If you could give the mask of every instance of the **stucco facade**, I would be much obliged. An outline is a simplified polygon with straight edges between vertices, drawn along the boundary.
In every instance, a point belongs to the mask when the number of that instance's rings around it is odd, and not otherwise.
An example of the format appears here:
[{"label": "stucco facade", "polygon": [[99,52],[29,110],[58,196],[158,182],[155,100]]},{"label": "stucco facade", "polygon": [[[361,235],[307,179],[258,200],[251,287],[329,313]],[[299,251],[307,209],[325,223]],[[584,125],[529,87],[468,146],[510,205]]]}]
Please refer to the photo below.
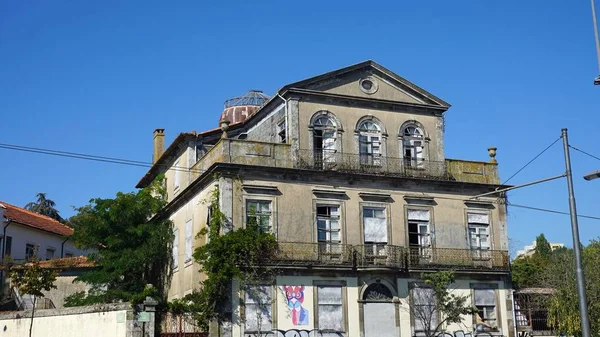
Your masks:
[{"label": "stucco facade", "polygon": [[190,252],[205,241],[195,235],[207,224],[208,206],[205,202],[217,187],[220,193],[219,206],[234,229],[243,227],[250,216],[259,218],[264,229],[270,231],[279,242],[278,255],[270,266],[279,270],[276,281],[261,288],[268,294],[268,304],[263,311],[268,319],[249,318],[257,309],[257,299],[247,298],[243,286],[233,281],[231,323],[224,325],[221,332],[226,335],[245,336],[263,331],[299,329],[346,336],[413,336],[419,332],[409,306],[412,284],[418,284],[422,272],[456,270],[455,292],[469,295],[480,311],[479,316],[465,317],[461,326],[443,326],[448,331],[462,330],[476,334],[483,330],[492,335],[513,336],[505,200],[502,195],[476,196],[493,191],[500,186],[494,148],[480,150],[486,162],[446,159],[444,147],[444,114],[450,104],[371,61],[362,63],[285,86],[244,121],[204,132],[180,135],[137,186],[144,187],[158,174],[166,173],[169,203],[164,212],[173,222],[176,233],[173,278],[168,297],[180,298],[200,287],[199,267],[190,258]]}]

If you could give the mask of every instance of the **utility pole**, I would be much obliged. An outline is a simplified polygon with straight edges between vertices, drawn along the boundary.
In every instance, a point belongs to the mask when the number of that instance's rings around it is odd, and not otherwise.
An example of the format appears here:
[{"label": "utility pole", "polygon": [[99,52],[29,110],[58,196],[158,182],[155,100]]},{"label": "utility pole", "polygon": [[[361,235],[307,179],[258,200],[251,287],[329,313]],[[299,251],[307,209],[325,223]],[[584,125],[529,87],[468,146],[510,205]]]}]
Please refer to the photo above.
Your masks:
[{"label": "utility pole", "polygon": [[[593,17],[594,32],[595,38],[596,49],[598,65],[598,70],[600,73],[600,41],[597,22],[595,4],[595,0],[591,0],[592,13]],[[594,79],[594,84],[596,85],[600,85],[600,75]]]},{"label": "utility pole", "polygon": [[585,285],[585,280],[582,266],[581,247],[579,236],[577,213],[573,186],[570,156],[567,129],[563,127],[562,134],[566,171],[566,175],[568,187],[570,213],[575,259],[576,274],[581,324],[582,337],[591,337]]}]

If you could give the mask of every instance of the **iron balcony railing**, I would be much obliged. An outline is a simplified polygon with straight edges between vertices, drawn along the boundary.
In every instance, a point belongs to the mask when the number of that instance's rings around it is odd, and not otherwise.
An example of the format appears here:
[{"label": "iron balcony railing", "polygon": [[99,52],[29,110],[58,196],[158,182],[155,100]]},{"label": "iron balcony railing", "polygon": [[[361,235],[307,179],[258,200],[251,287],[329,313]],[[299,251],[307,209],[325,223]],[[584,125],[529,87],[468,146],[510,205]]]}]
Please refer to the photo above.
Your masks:
[{"label": "iron balcony railing", "polygon": [[451,176],[448,171],[445,161],[441,162],[422,160],[413,160],[404,158],[392,157],[370,154],[359,154],[343,153],[332,150],[299,150],[296,164],[297,168],[316,170],[371,174],[390,176],[424,178],[446,180],[451,180]]},{"label": "iron balcony railing", "polygon": [[490,250],[458,249],[450,248],[435,248],[415,246],[409,248],[408,259],[409,269],[443,269],[448,268],[456,270],[496,270],[505,271],[509,269],[509,255],[508,251]]},{"label": "iron balcony railing", "polygon": [[406,251],[404,247],[384,244],[367,244],[363,245],[356,245],[352,247],[356,255],[356,267],[388,267],[400,269],[406,269]]},{"label": "iron balcony railing", "polygon": [[354,263],[353,259],[354,257],[352,248],[350,245],[335,243],[324,243],[326,242],[317,243],[279,242],[274,262],[281,264],[293,265],[330,266],[346,266],[351,267]]},{"label": "iron balcony railing", "polygon": [[325,242],[315,243],[279,242],[278,247],[272,262],[278,265],[315,266],[334,266],[352,268],[377,267],[414,270],[429,269],[476,270],[501,271],[509,271],[509,255],[507,251],[412,247],[410,248],[384,244],[351,245]]}]

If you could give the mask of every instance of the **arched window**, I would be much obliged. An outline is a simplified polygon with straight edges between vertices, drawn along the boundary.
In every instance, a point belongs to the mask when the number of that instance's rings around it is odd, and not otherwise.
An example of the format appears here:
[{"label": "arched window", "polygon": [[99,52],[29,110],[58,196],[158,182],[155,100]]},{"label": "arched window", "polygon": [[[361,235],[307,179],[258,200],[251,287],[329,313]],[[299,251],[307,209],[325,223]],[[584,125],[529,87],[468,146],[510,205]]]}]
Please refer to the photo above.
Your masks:
[{"label": "arched window", "polygon": [[381,130],[379,125],[369,119],[361,123],[358,128],[358,133],[360,160],[361,165],[366,165],[381,166]]},{"label": "arched window", "polygon": [[413,167],[423,167],[425,159],[424,150],[425,137],[422,129],[417,126],[413,124],[409,124],[403,128],[402,133],[402,143],[404,163],[406,166]]},{"label": "arched window", "polygon": [[313,130],[313,149],[315,156],[315,166],[322,166],[328,163],[333,163],[335,160],[336,147],[337,127],[335,120],[326,114],[323,114],[315,119],[312,124]]}]

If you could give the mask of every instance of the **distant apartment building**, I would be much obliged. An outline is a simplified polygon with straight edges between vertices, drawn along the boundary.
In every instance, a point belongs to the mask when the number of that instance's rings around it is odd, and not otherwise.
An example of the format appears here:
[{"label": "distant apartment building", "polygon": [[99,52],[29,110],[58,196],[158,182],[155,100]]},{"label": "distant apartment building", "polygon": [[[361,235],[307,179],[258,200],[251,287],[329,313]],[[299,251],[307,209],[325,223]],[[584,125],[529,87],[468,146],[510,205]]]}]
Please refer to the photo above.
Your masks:
[{"label": "distant apartment building", "polygon": [[[280,244],[271,266],[280,270],[275,283],[263,285],[259,290],[268,300],[252,298],[244,285],[232,283],[231,324],[224,324],[213,335],[246,337],[277,331],[303,330],[318,331],[323,335],[351,337],[422,336],[424,323],[409,310],[410,299],[418,292],[431,291],[422,287],[421,273],[453,269],[458,277],[453,291],[469,296],[472,305],[478,308],[478,314],[464,318],[463,324],[444,325],[445,331],[514,337],[505,199],[502,194],[479,196],[501,188],[494,147],[480,149],[486,161],[451,159],[445,153],[445,113],[451,107],[448,103],[373,61],[367,61],[284,86],[271,98],[257,90],[229,100],[215,125],[221,126],[207,131],[182,133],[164,151],[164,129],[154,131],[154,164],[136,187],[146,187],[160,174],[165,174],[168,204],[163,212],[174,222],[173,277],[169,291],[169,299],[181,298],[199,288],[203,277],[192,257],[193,250],[206,242],[196,235],[206,224],[210,211],[204,202],[215,188],[219,189],[219,206],[233,228],[243,228],[249,220],[259,222],[263,230],[272,233]],[[265,309],[259,321],[255,312]],[[476,142],[464,146],[479,146]]]},{"label": "distant apartment building", "polygon": [[[527,245],[521,250],[516,251],[516,255],[514,259],[524,257],[531,256],[535,253],[537,245],[536,241],[533,241],[531,245]],[[563,248],[565,244],[561,243],[550,243],[551,249],[554,250],[558,248]]]}]

